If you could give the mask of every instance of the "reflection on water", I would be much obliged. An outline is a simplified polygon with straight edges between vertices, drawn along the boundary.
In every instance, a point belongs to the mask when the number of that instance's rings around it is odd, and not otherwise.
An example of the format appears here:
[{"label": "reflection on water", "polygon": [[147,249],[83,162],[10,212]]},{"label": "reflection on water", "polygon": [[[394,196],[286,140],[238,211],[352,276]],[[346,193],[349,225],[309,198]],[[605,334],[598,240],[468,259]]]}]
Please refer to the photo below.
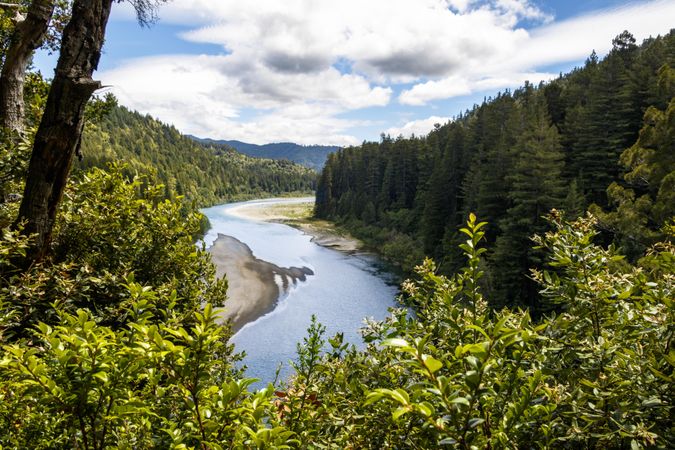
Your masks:
[{"label": "reflection on water", "polygon": [[278,364],[283,363],[281,377],[287,376],[291,372],[288,362],[295,357],[297,343],[302,341],[313,314],[327,329],[327,336],[331,336],[337,332],[343,332],[347,342],[361,345],[361,340],[358,331],[366,317],[382,319],[387,315],[387,309],[393,306],[397,288],[392,285],[390,276],[380,269],[375,259],[366,255],[347,255],[318,246],[310,241],[311,237],[289,226],[246,219],[227,214],[229,210],[243,204],[305,202],[312,199],[272,199],[222,205],[201,210],[209,219],[212,227],[204,239],[208,248],[220,233],[235,237],[248,245],[256,257],[283,267],[308,266],[315,275],[300,283],[284,298],[273,312],[243,327],[232,339],[236,350],[247,354],[243,362],[248,366],[247,376],[261,379],[258,387],[273,380]]}]

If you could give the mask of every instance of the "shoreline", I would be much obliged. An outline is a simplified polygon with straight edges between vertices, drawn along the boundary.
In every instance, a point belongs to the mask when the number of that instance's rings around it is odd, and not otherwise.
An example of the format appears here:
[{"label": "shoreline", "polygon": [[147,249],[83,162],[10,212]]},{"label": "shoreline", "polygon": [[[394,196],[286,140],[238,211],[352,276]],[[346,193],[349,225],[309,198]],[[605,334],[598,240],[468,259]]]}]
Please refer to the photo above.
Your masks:
[{"label": "shoreline", "polygon": [[313,198],[297,198],[298,202],[279,204],[259,204],[243,205],[230,209],[229,213],[234,216],[251,220],[279,223],[290,226],[299,230],[311,237],[311,241],[321,246],[349,254],[361,252],[363,248],[363,243],[347,233],[339,233],[328,221],[310,218],[308,205],[313,205]]},{"label": "shoreline", "polygon": [[[269,262],[256,258],[249,247],[244,243],[233,237],[220,233],[212,246],[207,249],[216,268],[216,277],[221,278],[225,275],[228,281],[227,298],[224,307],[217,309],[222,322],[230,321],[234,334],[247,323],[252,322],[274,310],[283,294],[287,293],[292,285],[296,285],[298,281],[305,281],[307,276],[315,274],[307,267],[297,267],[283,268]],[[282,282],[277,282],[278,277]]]},{"label": "shoreline", "polygon": [[[216,268],[216,277],[221,278],[225,275],[228,281],[227,298],[224,307],[217,309],[221,322],[230,322],[233,333],[239,331],[243,326],[256,320],[274,310],[283,296],[300,281],[305,281],[307,276],[315,274],[307,267],[296,267],[284,268],[255,257],[248,245],[231,236],[218,233],[218,237],[207,250]],[[278,223],[290,226],[311,237],[311,242],[323,247],[352,255],[362,252],[363,243],[347,234],[341,234],[327,221],[310,218],[314,198],[310,197],[284,199],[284,203],[264,203],[242,204],[229,209],[227,214],[248,220]]]}]

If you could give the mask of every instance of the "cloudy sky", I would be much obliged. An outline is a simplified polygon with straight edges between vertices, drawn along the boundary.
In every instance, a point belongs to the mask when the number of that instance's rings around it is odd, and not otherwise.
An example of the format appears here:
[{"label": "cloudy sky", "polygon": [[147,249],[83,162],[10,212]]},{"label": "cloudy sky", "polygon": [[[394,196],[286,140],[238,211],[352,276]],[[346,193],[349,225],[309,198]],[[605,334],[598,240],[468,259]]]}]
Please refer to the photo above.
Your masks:
[{"label": "cloudy sky", "polygon": [[[128,3],[115,4],[97,77],[115,93],[122,104],[175,125],[183,133],[218,139],[235,139],[253,143],[289,141],[305,144],[353,145],[365,140],[378,140],[380,134],[426,134],[435,123],[442,123],[500,90],[519,87],[526,79],[537,84],[583,63],[593,49],[602,57],[611,47],[611,39],[627,28],[639,40],[669,31],[675,16],[675,0],[632,1],[618,0],[266,0],[173,0],[160,8],[156,25],[140,28]],[[36,65],[47,77],[52,73],[53,57],[38,55]]]}]

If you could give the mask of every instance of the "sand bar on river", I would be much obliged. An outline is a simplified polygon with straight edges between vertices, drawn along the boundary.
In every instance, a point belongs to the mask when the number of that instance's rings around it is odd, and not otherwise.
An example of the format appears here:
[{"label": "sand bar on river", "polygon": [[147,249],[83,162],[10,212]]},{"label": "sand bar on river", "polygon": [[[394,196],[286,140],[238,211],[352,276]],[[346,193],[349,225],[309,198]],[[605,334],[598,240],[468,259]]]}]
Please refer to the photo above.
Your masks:
[{"label": "sand bar on river", "polygon": [[230,320],[234,333],[245,325],[270,312],[275,308],[281,295],[286,293],[290,287],[300,281],[305,281],[307,275],[313,275],[313,271],[306,267],[283,268],[269,262],[256,258],[248,246],[234,237],[219,234],[215,242],[208,250],[216,267],[216,274],[219,278],[226,274],[228,282],[227,300],[224,307],[220,311],[220,317],[225,321]]}]

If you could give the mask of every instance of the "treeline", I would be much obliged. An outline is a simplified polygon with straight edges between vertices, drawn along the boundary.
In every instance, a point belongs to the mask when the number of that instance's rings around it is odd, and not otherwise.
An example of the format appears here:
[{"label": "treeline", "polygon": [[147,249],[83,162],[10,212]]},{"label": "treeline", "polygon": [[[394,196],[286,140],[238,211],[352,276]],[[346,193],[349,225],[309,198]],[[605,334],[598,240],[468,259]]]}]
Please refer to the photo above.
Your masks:
[{"label": "treeline", "polygon": [[[470,211],[489,223],[485,236],[493,249],[488,256],[486,283],[496,304],[521,304],[537,308],[537,287],[526,274],[541,261],[540,251],[531,248],[530,237],[547,229],[543,216],[553,208],[563,209],[571,219],[591,208],[600,217],[606,243],[614,238],[630,256],[640,254],[646,246],[663,237],[658,230],[674,212],[673,193],[673,165],[672,100],[675,91],[675,31],[667,35],[647,40],[639,47],[628,31],[614,39],[612,51],[600,62],[594,52],[583,66],[547,84],[535,86],[528,83],[513,92],[503,92],[431,131],[427,136],[395,139],[383,135],[380,143],[364,142],[361,146],[344,149],[330,156],[318,182],[315,215],[336,220],[381,249],[385,256],[398,262],[409,272],[426,254],[439,261],[439,271],[450,275],[462,264],[456,245],[464,241],[457,230]],[[625,209],[621,215],[603,212],[619,205]],[[648,143],[637,141],[642,126]],[[634,157],[619,157],[631,147]]]},{"label": "treeline", "polygon": [[83,136],[81,151],[82,157],[75,167],[85,170],[95,167],[105,168],[109,162],[122,161],[126,164],[125,172],[130,176],[141,174],[147,176],[151,182],[164,184],[164,197],[170,199],[181,196],[202,206],[225,201],[272,196],[292,192],[307,192],[315,190],[316,172],[288,161],[278,161],[248,157],[224,146],[213,146],[199,143],[183,135],[174,127],[163,123],[151,117],[117,106],[112,108],[99,118],[88,123]]}]

